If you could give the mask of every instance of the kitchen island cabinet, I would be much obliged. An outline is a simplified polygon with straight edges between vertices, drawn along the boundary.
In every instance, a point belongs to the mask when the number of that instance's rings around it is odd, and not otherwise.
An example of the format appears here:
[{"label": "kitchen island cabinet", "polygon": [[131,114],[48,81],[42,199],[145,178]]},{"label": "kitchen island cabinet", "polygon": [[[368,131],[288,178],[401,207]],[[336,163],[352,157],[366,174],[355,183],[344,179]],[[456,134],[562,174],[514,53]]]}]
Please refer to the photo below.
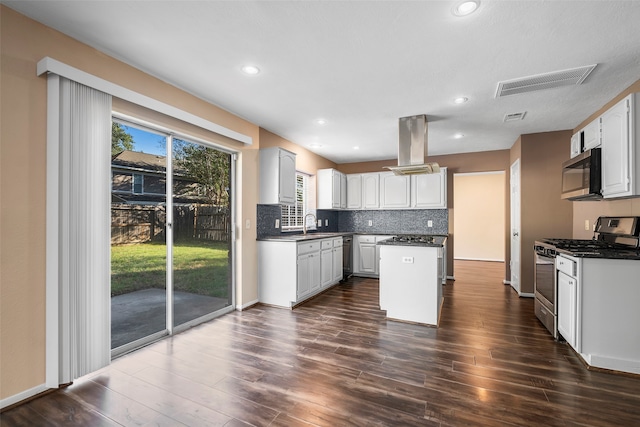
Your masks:
[{"label": "kitchen island cabinet", "polygon": [[354,238],[354,251],[353,255],[354,265],[354,269],[353,273],[355,276],[374,277],[378,277],[379,271],[380,248],[377,246],[377,242],[392,237],[387,235],[356,235]]},{"label": "kitchen island cabinet", "polygon": [[437,326],[443,301],[443,292],[440,274],[443,245],[445,238],[441,236],[437,243],[429,245],[406,245],[380,244],[380,309],[386,310],[388,319],[392,319]]}]

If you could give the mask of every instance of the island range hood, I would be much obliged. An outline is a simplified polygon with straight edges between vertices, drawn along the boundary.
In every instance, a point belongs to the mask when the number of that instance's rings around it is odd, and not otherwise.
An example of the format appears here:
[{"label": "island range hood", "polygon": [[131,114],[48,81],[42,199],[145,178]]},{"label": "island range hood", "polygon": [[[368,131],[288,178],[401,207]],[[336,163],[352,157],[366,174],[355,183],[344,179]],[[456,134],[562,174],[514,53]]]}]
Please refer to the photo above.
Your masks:
[{"label": "island range hood", "polygon": [[427,140],[427,120],[426,115],[417,115],[399,118],[398,162],[398,166],[384,167],[394,172],[397,175],[408,175],[438,173],[441,171],[438,163],[424,163],[428,145]]}]

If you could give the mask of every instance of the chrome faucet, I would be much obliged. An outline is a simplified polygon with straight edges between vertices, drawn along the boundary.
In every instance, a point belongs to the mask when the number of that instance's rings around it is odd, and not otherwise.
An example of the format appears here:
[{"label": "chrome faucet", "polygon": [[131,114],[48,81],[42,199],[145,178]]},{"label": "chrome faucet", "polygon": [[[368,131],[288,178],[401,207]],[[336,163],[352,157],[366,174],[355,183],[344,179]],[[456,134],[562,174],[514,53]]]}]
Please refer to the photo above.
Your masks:
[{"label": "chrome faucet", "polygon": [[315,215],[311,213],[307,213],[304,218],[303,221],[303,234],[306,235],[307,233],[307,217],[310,216],[314,219],[314,224],[317,223],[317,219]]}]

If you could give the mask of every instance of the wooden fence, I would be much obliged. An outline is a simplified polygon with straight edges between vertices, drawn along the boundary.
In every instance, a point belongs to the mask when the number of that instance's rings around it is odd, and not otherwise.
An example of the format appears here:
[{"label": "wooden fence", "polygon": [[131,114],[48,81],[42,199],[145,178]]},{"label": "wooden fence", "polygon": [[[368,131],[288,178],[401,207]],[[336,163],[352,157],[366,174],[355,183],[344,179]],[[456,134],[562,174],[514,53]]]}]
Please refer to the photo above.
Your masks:
[{"label": "wooden fence", "polygon": [[[166,207],[158,205],[141,205],[119,204],[113,203],[111,207],[111,245],[118,245],[156,241],[161,241],[165,240]],[[228,208],[209,205],[192,204],[175,206],[173,214],[173,228],[174,240],[191,239],[214,241],[228,241],[230,237],[230,221]]]}]

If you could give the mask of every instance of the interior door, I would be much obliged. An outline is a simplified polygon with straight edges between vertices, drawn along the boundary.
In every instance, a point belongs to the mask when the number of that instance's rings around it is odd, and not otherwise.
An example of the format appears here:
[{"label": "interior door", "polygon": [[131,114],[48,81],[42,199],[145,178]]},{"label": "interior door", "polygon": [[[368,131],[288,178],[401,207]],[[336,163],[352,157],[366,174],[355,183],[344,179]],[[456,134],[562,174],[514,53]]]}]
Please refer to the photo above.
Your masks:
[{"label": "interior door", "polygon": [[511,191],[510,204],[511,242],[511,255],[510,259],[511,281],[511,285],[516,292],[520,293],[520,243],[521,223],[520,170],[520,162],[518,158],[511,166],[510,171],[510,187]]}]

